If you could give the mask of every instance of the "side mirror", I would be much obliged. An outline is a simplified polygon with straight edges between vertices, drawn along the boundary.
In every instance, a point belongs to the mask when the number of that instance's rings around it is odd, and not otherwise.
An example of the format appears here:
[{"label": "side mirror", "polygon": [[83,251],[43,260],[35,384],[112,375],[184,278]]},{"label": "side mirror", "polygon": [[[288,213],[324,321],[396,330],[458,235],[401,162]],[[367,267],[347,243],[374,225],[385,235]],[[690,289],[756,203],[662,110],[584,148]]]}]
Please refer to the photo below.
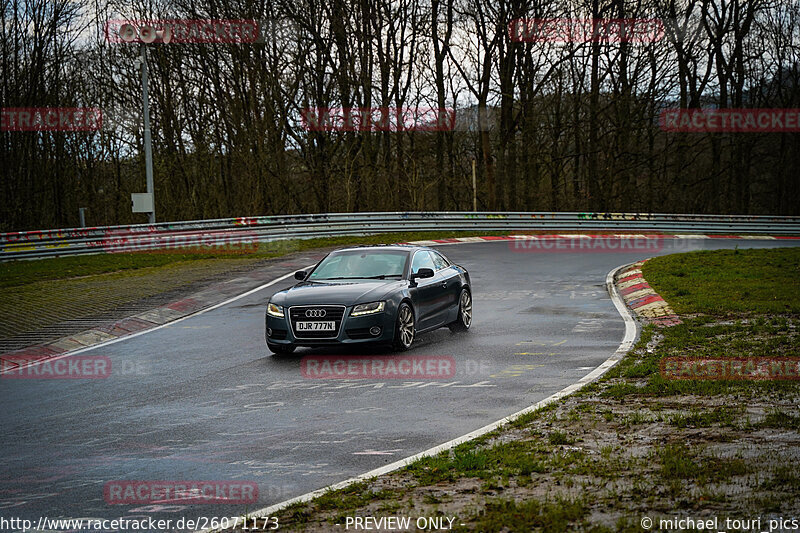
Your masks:
[{"label": "side mirror", "polygon": [[296,273],[295,271],[294,278],[297,280],[304,281],[307,275],[308,274],[304,271],[297,271]]},{"label": "side mirror", "polygon": [[433,270],[429,268],[420,268],[416,273],[412,273],[410,277],[411,284],[415,284],[416,278],[432,278],[435,274]]},{"label": "side mirror", "polygon": [[429,278],[434,277],[435,274],[433,270],[429,268],[421,268],[417,273],[416,277],[421,278]]}]

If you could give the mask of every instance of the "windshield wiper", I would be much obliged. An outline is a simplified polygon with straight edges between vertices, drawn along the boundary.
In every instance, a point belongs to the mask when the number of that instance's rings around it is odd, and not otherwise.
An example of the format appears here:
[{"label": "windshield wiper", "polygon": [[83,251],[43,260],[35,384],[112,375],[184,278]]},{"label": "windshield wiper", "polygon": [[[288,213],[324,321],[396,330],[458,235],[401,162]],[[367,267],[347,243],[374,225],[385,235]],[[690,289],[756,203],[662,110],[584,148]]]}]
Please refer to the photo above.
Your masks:
[{"label": "windshield wiper", "polygon": [[309,278],[309,281],[317,281],[336,280],[357,279],[363,279],[362,277],[358,276],[349,276],[351,277],[344,276],[340,276],[338,277],[316,278]]},{"label": "windshield wiper", "polygon": [[313,281],[338,280],[355,279],[385,279],[388,277],[401,277],[401,274],[383,274],[385,275],[371,276],[342,276],[338,277],[318,278],[311,278],[308,280]]}]

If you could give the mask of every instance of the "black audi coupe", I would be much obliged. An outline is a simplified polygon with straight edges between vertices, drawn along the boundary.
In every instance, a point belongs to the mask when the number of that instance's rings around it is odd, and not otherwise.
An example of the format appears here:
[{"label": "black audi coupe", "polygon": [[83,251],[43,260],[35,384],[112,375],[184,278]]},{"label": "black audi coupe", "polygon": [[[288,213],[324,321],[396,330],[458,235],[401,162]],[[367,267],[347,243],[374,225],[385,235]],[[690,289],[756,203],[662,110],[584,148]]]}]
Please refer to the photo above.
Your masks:
[{"label": "black audi coupe", "polygon": [[409,350],[417,334],[447,325],[453,331],[467,331],[472,322],[472,300],[469,274],[465,268],[452,263],[440,252],[426,247],[407,245],[387,245],[348,248],[331,252],[309,271],[295,272],[298,283],[273,295],[267,304],[266,317],[266,341],[269,349],[276,354],[289,354],[298,346],[347,345],[365,343],[389,344],[398,351]]}]

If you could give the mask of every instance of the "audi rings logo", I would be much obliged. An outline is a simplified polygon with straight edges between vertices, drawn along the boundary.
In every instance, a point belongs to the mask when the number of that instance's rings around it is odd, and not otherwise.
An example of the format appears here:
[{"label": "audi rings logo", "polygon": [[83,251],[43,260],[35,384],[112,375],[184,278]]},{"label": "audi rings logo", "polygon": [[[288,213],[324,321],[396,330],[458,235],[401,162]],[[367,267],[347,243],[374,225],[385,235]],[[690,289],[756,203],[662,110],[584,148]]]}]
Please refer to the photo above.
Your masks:
[{"label": "audi rings logo", "polygon": [[326,311],[323,309],[310,309],[305,311],[305,316],[308,318],[322,318],[326,316]]}]

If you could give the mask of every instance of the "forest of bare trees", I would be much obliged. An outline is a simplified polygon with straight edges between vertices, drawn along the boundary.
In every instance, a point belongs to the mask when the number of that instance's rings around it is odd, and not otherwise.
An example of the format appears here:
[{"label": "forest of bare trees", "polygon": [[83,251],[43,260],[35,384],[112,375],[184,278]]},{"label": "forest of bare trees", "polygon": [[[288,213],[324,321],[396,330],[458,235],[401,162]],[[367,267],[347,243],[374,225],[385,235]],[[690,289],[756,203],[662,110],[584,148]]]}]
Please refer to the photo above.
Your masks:
[{"label": "forest of bare trees", "polygon": [[[294,213],[472,209],[472,161],[477,161],[477,209],[496,211],[599,211],[770,214],[800,214],[800,132],[705,133],[664,131],[658,124],[661,111],[670,108],[800,108],[800,4],[795,0],[293,0],[207,0],[76,2],[69,0],[2,0],[2,107],[97,107],[103,110],[103,128],[93,132],[2,131],[0,231],[78,226],[78,209],[85,206],[87,225],[143,223],[147,215],[131,213],[130,193],[145,191],[141,87],[137,44],[109,42],[105,24],[112,19],[254,19],[261,33],[256,42],[152,44],[148,46],[156,209],[160,221]],[[455,127],[442,131],[318,131],[303,126],[303,109],[326,108],[454,108]],[[517,19],[558,18],[578,19],[659,19],[664,35],[649,42],[512,40],[508,25]]]}]

